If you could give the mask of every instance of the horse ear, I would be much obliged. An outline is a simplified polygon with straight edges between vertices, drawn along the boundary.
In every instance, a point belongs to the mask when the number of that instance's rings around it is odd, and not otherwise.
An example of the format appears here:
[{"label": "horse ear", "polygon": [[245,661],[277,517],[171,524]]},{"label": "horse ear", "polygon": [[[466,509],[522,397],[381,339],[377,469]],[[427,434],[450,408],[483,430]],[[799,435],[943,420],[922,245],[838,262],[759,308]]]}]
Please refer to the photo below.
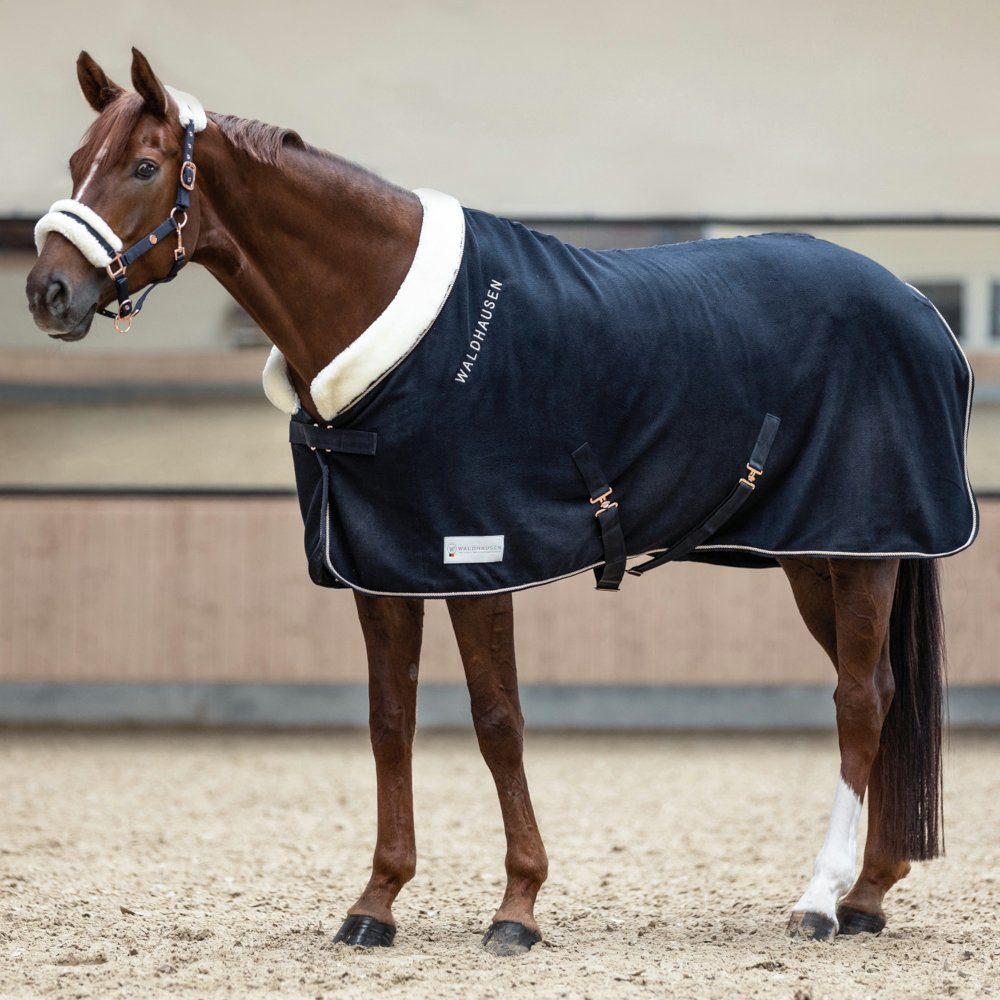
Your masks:
[{"label": "horse ear", "polygon": [[135,89],[144,100],[148,110],[160,118],[166,118],[169,102],[167,91],[153,72],[147,59],[139,50],[134,47],[132,49],[133,59],[131,71],[132,82]]},{"label": "horse ear", "polygon": [[77,61],[77,75],[83,94],[92,108],[99,113],[123,93],[123,88],[111,81],[94,59],[85,51],[81,51]]}]

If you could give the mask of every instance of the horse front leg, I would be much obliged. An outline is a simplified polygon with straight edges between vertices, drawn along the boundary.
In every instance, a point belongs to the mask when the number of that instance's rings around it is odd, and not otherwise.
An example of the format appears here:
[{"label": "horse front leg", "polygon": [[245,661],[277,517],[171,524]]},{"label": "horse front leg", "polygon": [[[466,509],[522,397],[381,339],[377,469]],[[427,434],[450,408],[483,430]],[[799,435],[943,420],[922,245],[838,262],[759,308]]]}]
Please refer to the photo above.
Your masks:
[{"label": "horse front leg", "polygon": [[[862,802],[879,746],[882,727],[893,696],[893,677],[888,652],[888,632],[898,567],[896,560],[829,560],[829,583],[835,619],[835,637],[819,627],[813,631],[836,660],[838,677],[835,701],[841,764],[827,836],[815,862],[811,881],[791,913],[788,930],[790,934],[831,941],[838,930],[837,905],[853,883],[856,870],[857,834]],[[805,586],[789,574],[802,610]]]},{"label": "horse front leg", "polygon": [[467,678],[474,724],[481,752],[496,784],[507,843],[506,866],[507,882],[504,899],[483,939],[483,947],[497,955],[523,954],[542,938],[533,912],[536,896],[547,875],[548,861],[533,812],[523,765],[523,720],[519,701],[514,651],[512,598],[507,594],[490,597],[451,599],[447,602]]},{"label": "horse front leg", "polygon": [[354,592],[365,640],[369,667],[370,734],[376,766],[377,790],[377,838],[370,880],[333,941],[366,947],[391,946],[397,929],[390,909],[401,888],[415,873],[416,859],[412,791],[412,744],[415,728],[418,666],[423,626],[423,601],[368,597]]}]

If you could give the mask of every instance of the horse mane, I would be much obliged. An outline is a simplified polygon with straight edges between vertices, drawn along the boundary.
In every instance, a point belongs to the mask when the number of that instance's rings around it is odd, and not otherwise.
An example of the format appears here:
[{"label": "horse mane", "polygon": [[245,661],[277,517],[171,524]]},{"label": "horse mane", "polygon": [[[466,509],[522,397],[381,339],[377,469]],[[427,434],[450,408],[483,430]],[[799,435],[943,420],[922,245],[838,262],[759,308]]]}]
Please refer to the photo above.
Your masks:
[{"label": "horse mane", "polygon": [[[232,146],[255,161],[272,166],[282,166],[287,148],[292,148],[327,162],[343,171],[354,174],[357,180],[396,189],[394,185],[358,164],[306,143],[295,130],[240,117],[209,112],[208,116]],[[105,144],[105,162],[110,165],[118,162],[127,147],[129,139],[145,109],[144,99],[135,92],[125,92],[108,106],[86,131],[80,146],[70,157],[70,170],[74,178],[90,167]]]},{"label": "horse mane", "polygon": [[328,164],[366,189],[399,192],[404,190],[372,171],[354,162],[305,142],[295,130],[240,117],[209,112],[208,117],[220,130],[233,147],[259,162],[279,168],[284,163],[286,150],[292,148]]},{"label": "horse mane", "polygon": [[252,119],[246,119],[235,116],[209,113],[208,117],[214,123],[233,146],[259,162],[274,166],[281,164],[284,150],[288,146],[303,150],[320,153],[305,143],[295,130],[268,124]]}]

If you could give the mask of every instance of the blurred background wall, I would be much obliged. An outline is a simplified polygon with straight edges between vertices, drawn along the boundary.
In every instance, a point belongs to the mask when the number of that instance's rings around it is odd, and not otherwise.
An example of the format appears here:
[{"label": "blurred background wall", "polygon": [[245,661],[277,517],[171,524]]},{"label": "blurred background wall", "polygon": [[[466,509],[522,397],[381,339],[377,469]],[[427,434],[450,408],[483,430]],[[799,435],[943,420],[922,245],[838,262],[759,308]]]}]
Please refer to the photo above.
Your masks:
[{"label": "blurred background wall", "polygon": [[[107,15],[67,0],[36,6],[2,0],[2,184],[0,188],[0,490],[0,718],[109,717],[303,720],[310,712],[286,706],[305,691],[315,719],[363,720],[364,653],[350,595],[316,591],[305,578],[284,418],[264,401],[259,385],[265,340],[206,273],[195,267],[154,297],[128,337],[101,320],[79,345],[52,343],[30,323],[23,296],[34,222],[53,200],[69,194],[67,159],[93,117],[77,88],[74,59],[86,47],[118,82],[128,83],[131,44],[141,48],[164,79],[197,95],[210,109],[292,126],[306,138],[409,186],[430,186],[589,247],[625,246],[772,230],[805,230],[865,252],[930,295],[955,329],[978,374],[969,463],[984,508],[981,541],[946,566],[958,718],[1000,721],[999,609],[1000,403],[1000,135],[995,127],[1000,7],[991,2],[933,3],[651,2],[458,3],[203,3],[187,16],[131,5]],[[558,722],[612,719],[609,696],[625,691],[618,721],[793,724],[832,719],[826,701],[832,671],[798,619],[781,574],[677,566],[652,575],[615,596],[590,594],[586,578],[516,597],[521,675],[535,687],[538,718]],[[462,677],[442,605],[429,606],[424,676],[439,687],[428,703],[443,721],[464,709],[452,688]],[[589,701],[588,685],[605,686],[604,701]]]}]

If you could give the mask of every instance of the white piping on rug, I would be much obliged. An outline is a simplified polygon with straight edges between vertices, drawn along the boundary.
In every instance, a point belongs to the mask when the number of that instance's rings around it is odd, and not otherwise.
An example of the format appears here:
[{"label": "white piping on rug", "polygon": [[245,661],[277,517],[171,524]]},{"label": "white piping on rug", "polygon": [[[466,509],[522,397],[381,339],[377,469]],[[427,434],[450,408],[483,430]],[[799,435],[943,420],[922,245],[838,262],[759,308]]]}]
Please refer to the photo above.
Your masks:
[{"label": "white piping on rug", "polygon": [[925,295],[913,286],[907,283],[910,288],[924,299],[934,310],[943,326],[948,332],[966,367],[969,380],[969,387],[967,395],[964,447],[964,460],[966,484],[973,515],[973,529],[969,539],[963,548],[970,544],[977,534],[978,528],[978,513],[971,481],[968,470],[968,441],[971,419],[971,411],[974,388],[974,373],[958,338],[935,304]]},{"label": "white piping on rug", "polygon": [[838,782],[826,838],[815,862],[810,883],[794,907],[793,912],[823,914],[837,925],[836,908],[839,900],[850,888],[855,878],[857,853],[857,833],[861,810],[861,799],[840,776]]},{"label": "white piping on rug", "polygon": [[[323,419],[330,420],[356,402],[375,387],[409,355],[436,320],[453,287],[463,257],[465,232],[464,212],[458,201],[451,196],[427,189],[415,191],[422,202],[424,213],[417,249],[409,270],[395,296],[379,317],[352,343],[316,375],[310,386],[310,396]],[[263,373],[265,394],[276,407],[291,415],[298,409],[298,399],[288,381],[287,365],[276,347],[271,353]]]}]

